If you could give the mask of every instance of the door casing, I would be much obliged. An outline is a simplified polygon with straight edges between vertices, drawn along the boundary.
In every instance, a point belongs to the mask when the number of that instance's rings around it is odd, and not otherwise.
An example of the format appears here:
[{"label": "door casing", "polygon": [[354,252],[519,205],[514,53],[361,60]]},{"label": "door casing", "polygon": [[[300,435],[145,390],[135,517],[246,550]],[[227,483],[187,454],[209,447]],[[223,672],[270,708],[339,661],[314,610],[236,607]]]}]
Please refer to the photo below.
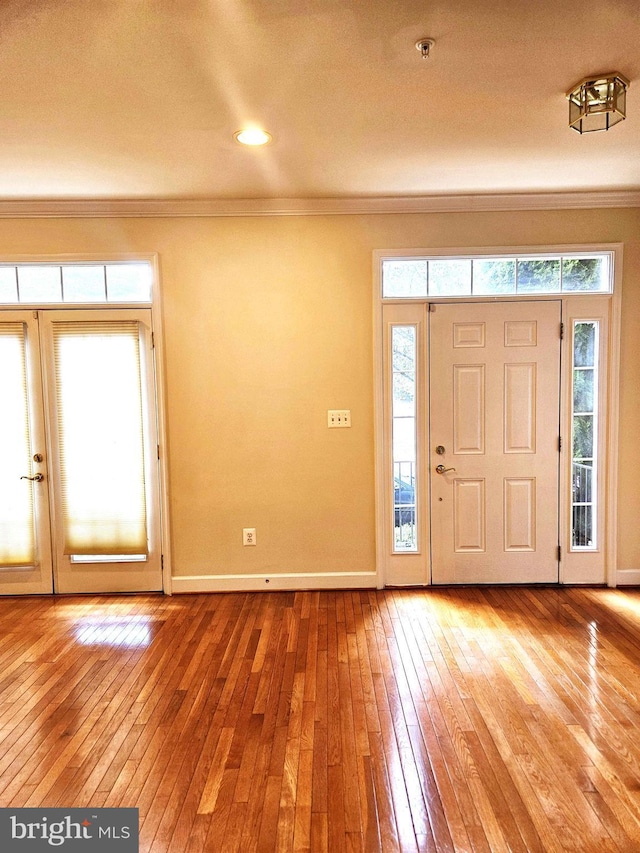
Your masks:
[{"label": "door casing", "polygon": [[[601,473],[599,489],[600,513],[599,547],[597,552],[572,553],[569,548],[569,492],[567,427],[570,417],[569,396],[572,383],[566,333],[562,344],[560,409],[563,440],[560,481],[561,554],[559,584],[604,584],[613,587],[619,582],[637,583],[638,579],[618,570],[616,545],[618,462],[620,330],[620,311],[622,296],[622,244],[602,244],[595,246],[491,247],[481,251],[490,256],[542,253],[610,251],[614,256],[612,293],[561,296],[564,328],[575,319],[596,318],[602,325],[600,406],[601,424],[599,439]],[[421,485],[417,498],[419,549],[413,553],[393,553],[390,519],[393,513],[390,441],[390,409],[388,393],[390,330],[393,325],[414,325],[417,331],[417,383],[420,388],[426,387],[429,369],[427,347],[428,332],[427,313],[429,304],[469,301],[469,297],[382,299],[381,260],[390,257],[458,257],[468,255],[469,248],[378,250],[374,252],[374,291],[375,445],[377,586],[425,586],[431,583],[431,530],[425,499],[428,494],[429,466],[425,440],[418,442],[417,471]],[[418,403],[416,415],[418,435],[427,436],[429,419],[428,395],[424,393]],[[550,293],[537,296],[500,297],[518,302],[550,298]],[[496,297],[476,297],[473,301],[493,303]]]},{"label": "door casing", "polygon": [[[111,304],[103,309],[120,308],[128,309],[141,308],[151,310],[153,370],[155,381],[155,414],[157,425],[157,447],[159,488],[162,584],[164,594],[172,594],[172,556],[168,473],[165,364],[164,359],[164,333],[162,296],[160,282],[159,260],[156,253],[114,253],[106,254],[85,253],[70,255],[7,255],[2,258],[3,263],[12,264],[103,263],[113,262],[148,261],[153,269],[151,304]],[[10,318],[15,319],[26,314],[33,318],[33,312],[41,310],[94,310],[98,307],[94,303],[63,306],[47,304],[11,305],[2,306],[2,312]],[[29,582],[23,590],[17,581],[6,594],[31,594],[44,591]],[[40,405],[45,405],[42,399]]]}]

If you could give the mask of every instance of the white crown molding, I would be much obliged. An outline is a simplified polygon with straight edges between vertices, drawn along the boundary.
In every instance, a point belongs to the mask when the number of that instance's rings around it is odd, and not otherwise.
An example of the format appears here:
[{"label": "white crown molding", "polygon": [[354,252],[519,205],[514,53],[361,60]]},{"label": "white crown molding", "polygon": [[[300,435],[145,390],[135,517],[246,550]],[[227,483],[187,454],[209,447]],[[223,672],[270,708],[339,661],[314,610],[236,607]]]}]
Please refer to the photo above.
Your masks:
[{"label": "white crown molding", "polygon": [[0,200],[0,218],[92,218],[139,217],[143,218],[314,215],[469,212],[514,211],[604,208],[640,208],[640,190],[612,191],[445,195],[412,197],[323,198],[299,199],[120,199]]}]

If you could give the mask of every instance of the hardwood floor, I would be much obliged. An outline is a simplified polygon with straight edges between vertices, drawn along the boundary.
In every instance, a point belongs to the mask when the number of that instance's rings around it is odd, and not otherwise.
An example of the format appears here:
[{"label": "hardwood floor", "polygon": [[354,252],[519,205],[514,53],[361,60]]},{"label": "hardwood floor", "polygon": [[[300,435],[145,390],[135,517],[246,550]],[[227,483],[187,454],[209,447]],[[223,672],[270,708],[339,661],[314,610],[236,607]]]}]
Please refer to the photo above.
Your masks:
[{"label": "hardwood floor", "polygon": [[182,596],[16,598],[0,599],[0,806],[134,806],[140,809],[141,851],[203,853],[207,851],[492,851],[640,851],[640,591],[505,587],[373,592],[235,594]]}]

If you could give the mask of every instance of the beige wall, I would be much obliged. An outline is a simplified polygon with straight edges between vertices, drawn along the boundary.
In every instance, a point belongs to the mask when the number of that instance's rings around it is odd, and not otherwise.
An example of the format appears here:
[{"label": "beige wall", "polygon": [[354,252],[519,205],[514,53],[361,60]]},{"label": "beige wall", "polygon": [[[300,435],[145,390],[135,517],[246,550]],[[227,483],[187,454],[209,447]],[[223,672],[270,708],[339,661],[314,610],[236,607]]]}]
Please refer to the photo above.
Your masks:
[{"label": "beige wall", "polygon": [[[640,489],[640,443],[637,439],[640,410],[640,311],[640,210],[578,211],[340,216],[165,219],[56,219],[0,221],[0,256],[27,254],[158,252],[160,260],[163,296],[173,570],[176,575],[300,572],[367,572],[375,569],[372,314],[372,253],[373,249],[470,247],[624,242],[619,520],[619,568],[640,569]],[[350,430],[327,430],[326,409],[351,408],[353,425]],[[257,528],[258,547],[245,549],[241,543],[241,527]]]}]

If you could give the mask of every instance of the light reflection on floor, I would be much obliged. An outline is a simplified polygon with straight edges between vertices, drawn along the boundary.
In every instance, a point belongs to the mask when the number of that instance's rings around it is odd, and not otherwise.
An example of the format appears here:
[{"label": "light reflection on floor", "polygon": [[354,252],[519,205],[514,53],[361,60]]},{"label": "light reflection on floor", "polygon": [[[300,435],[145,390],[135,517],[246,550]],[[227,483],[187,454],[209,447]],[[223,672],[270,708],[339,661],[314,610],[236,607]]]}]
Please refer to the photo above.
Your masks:
[{"label": "light reflection on floor", "polygon": [[118,646],[129,648],[136,647],[146,647],[150,644],[152,639],[151,624],[153,620],[144,616],[97,616],[93,615],[75,620],[74,635],[76,640],[83,645],[95,645]]},{"label": "light reflection on floor", "polygon": [[607,602],[607,604],[617,610],[624,609],[635,615],[640,616],[640,597],[637,589],[627,590],[623,587],[613,590],[606,590],[603,596]]}]

